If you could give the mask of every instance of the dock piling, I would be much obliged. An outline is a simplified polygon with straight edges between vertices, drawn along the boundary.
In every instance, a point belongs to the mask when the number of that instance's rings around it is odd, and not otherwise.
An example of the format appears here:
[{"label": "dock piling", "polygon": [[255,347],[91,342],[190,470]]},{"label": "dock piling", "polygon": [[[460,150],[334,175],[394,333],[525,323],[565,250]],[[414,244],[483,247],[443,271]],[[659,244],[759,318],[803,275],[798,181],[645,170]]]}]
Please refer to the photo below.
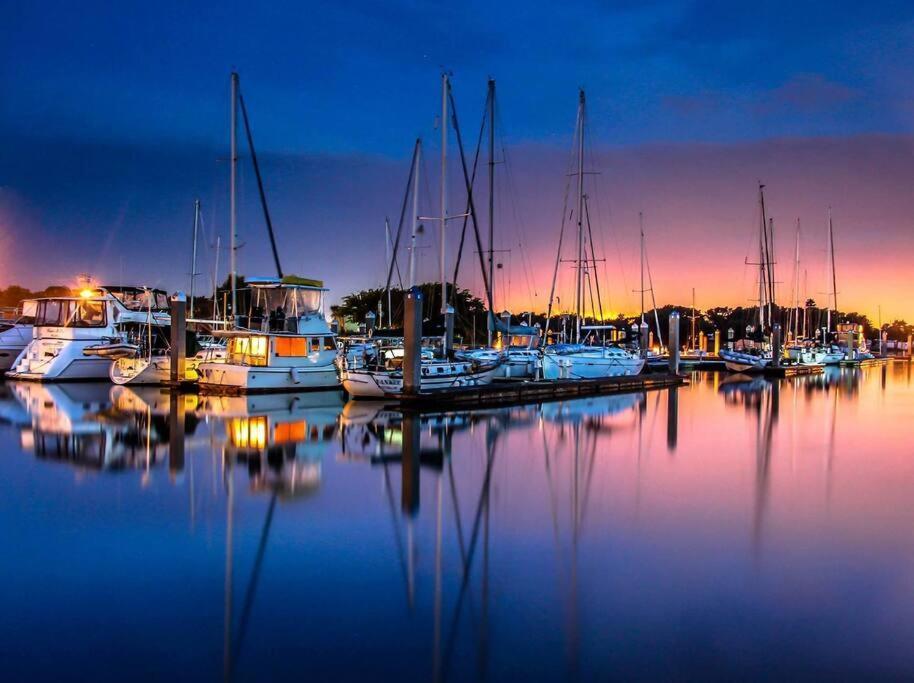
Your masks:
[{"label": "dock piling", "polygon": [[679,370],[680,350],[679,336],[680,332],[680,315],[676,310],[670,313],[669,322],[669,372],[673,375],[678,375]]},{"label": "dock piling", "polygon": [[649,347],[649,328],[645,321],[641,321],[639,328],[639,338],[640,354],[642,358],[646,358]]},{"label": "dock piling", "polygon": [[454,331],[454,318],[455,312],[453,307],[448,305],[445,312],[445,330],[444,341],[442,351],[443,358],[448,359],[450,356],[451,350],[453,349]]},{"label": "dock piling", "polygon": [[170,382],[176,386],[185,380],[186,373],[186,297],[184,293],[179,291],[169,299],[170,319]]},{"label": "dock piling", "polygon": [[405,394],[415,394],[419,392],[421,380],[421,352],[423,299],[421,290],[417,287],[413,287],[406,295],[404,309],[404,349],[403,372],[403,390]]},{"label": "dock piling", "polygon": [[772,354],[773,364],[775,367],[779,367],[781,363],[781,328],[780,324],[775,323],[772,328]]}]

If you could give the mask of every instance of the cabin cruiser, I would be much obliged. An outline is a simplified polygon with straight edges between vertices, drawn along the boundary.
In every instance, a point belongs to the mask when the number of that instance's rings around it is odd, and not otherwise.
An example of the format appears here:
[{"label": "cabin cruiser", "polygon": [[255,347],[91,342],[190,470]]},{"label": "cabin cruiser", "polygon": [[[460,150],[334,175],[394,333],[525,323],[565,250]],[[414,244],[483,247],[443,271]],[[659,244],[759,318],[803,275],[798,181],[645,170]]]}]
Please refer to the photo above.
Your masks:
[{"label": "cabin cruiser", "polygon": [[770,351],[763,351],[756,347],[746,347],[739,349],[720,349],[719,356],[724,362],[726,368],[732,372],[741,373],[748,373],[761,372],[772,363],[772,355]]},{"label": "cabin cruiser", "polygon": [[[497,374],[502,363],[500,358],[490,361],[431,358],[423,357],[421,361],[420,376],[420,391],[429,391],[468,386],[478,386],[490,384]],[[354,398],[382,398],[390,394],[400,393],[403,388],[403,357],[402,350],[397,356],[390,350],[382,350],[375,365],[344,366],[341,377],[344,389]]]},{"label": "cabin cruiser", "polygon": [[246,281],[252,291],[252,304],[247,316],[239,316],[235,329],[215,332],[216,337],[228,338],[225,362],[203,361],[197,368],[201,387],[242,391],[282,391],[339,387],[339,379],[336,361],[338,353],[335,333],[329,327],[323,311],[325,289],[322,282],[291,276],[280,278],[253,278]]},{"label": "cabin cruiser", "polygon": [[550,380],[567,379],[595,379],[640,374],[646,361],[636,353],[618,346],[575,344],[557,344],[545,348],[542,359],[544,379]]},{"label": "cabin cruiser", "polygon": [[44,381],[108,379],[113,358],[136,344],[141,336],[147,333],[147,325],[164,326],[169,324],[167,296],[164,291],[137,287],[85,287],[75,296],[37,299],[32,339],[15,361],[7,376],[14,379]]},{"label": "cabin cruiser", "polygon": [[37,300],[25,300],[22,304],[20,314],[9,322],[0,325],[0,373],[8,371],[21,353],[32,340],[34,319],[37,308]]},{"label": "cabin cruiser", "polygon": [[488,364],[501,362],[495,378],[534,378],[537,373],[541,353],[538,347],[540,338],[539,329],[525,326],[506,326],[502,332],[499,344],[493,348],[486,347],[462,351],[458,354],[462,359],[473,360]]}]

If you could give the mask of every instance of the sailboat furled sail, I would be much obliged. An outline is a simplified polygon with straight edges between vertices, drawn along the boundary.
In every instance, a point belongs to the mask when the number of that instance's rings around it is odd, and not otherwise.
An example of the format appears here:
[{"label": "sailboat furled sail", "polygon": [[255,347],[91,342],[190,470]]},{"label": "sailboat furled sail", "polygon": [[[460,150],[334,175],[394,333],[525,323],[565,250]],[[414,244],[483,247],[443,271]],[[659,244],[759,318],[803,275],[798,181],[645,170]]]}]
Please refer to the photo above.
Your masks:
[{"label": "sailboat furled sail", "polygon": [[[589,298],[592,318],[603,319],[592,230],[587,209],[587,197],[584,184],[584,168],[586,117],[586,94],[582,88],[579,92],[575,140],[577,168],[575,176],[577,189],[576,208],[572,213],[576,229],[575,255],[574,326],[574,344],[563,343],[545,347],[543,355],[543,375],[545,379],[588,379],[639,374],[646,363],[639,355],[621,347],[607,345],[604,334],[608,327],[601,324],[588,326],[585,322],[587,302]],[[558,270],[561,264],[568,196],[567,190],[547,313],[545,336],[548,337],[555,299]]]}]

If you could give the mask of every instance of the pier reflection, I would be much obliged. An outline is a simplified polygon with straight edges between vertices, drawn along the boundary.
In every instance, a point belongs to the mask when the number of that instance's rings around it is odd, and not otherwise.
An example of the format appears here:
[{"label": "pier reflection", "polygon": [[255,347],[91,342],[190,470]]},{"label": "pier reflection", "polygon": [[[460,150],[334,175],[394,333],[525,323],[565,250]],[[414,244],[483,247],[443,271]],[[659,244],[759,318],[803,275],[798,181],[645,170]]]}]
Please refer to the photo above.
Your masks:
[{"label": "pier reflection", "polygon": [[[695,373],[683,388],[486,410],[428,413],[404,412],[383,403],[345,402],[339,391],[240,397],[179,395],[162,390],[98,385],[0,384],[0,440],[21,457],[0,458],[5,478],[27,470],[30,486],[8,491],[13,511],[37,498],[42,516],[16,515],[14,529],[48,544],[25,544],[29,567],[49,567],[62,551],[104,619],[146,631],[164,618],[127,585],[93,580],[103,557],[120,576],[149,576],[172,587],[165,647],[200,637],[205,644],[184,664],[195,679],[256,680],[296,678],[306,672],[319,679],[476,680],[590,680],[602,672],[662,678],[674,663],[695,678],[707,673],[705,660],[677,659],[689,644],[715,633],[756,665],[770,661],[771,650],[725,628],[738,613],[750,630],[765,631],[775,619],[804,619],[802,592],[814,580],[817,600],[832,600],[836,629],[821,625],[791,637],[810,652],[820,640],[842,645],[846,634],[886,630],[841,606],[848,581],[880,571],[868,561],[881,555],[913,570],[914,544],[905,535],[914,515],[908,496],[914,481],[903,446],[890,439],[902,433],[903,406],[914,404],[907,366],[778,379]],[[44,587],[59,602],[64,586],[33,569],[22,578],[34,596]],[[111,678],[99,662],[67,659],[95,679]],[[52,477],[50,460],[70,465],[81,477]],[[26,647],[35,629],[8,632],[12,647]],[[900,621],[914,631],[914,602],[903,600]],[[81,544],[61,547],[77,516]],[[860,519],[882,519],[877,539]],[[112,510],[119,510],[117,538],[111,538]],[[903,672],[914,658],[895,650]],[[126,647],[139,658],[149,652],[137,644]],[[51,610],[51,596],[30,609]],[[861,428],[883,417],[878,430]]]}]

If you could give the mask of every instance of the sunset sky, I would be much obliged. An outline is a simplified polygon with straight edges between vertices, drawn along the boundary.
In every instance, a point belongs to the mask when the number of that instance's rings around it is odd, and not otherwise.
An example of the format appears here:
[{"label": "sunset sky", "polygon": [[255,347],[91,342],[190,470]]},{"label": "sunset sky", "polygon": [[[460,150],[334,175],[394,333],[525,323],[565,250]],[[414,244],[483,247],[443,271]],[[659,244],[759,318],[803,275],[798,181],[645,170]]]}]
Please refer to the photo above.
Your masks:
[{"label": "sunset sky", "polygon": [[[188,288],[193,199],[201,199],[206,228],[197,289],[206,290],[213,271],[215,238],[228,239],[229,72],[240,72],[286,271],[326,280],[333,301],[351,290],[382,284],[384,269],[384,217],[397,218],[416,136],[426,143],[420,214],[437,214],[439,86],[442,67],[451,72],[465,141],[475,145],[488,76],[497,79],[500,125],[496,201],[497,243],[504,266],[496,284],[498,308],[546,310],[555,253],[579,87],[587,89],[593,170],[588,180],[607,310],[634,312],[638,305],[638,212],[643,210],[657,303],[687,304],[695,287],[699,306],[748,303],[756,274],[744,264],[755,239],[758,181],[765,182],[769,209],[776,222],[780,303],[790,300],[795,224],[800,217],[805,295],[824,301],[826,209],[833,207],[840,308],[914,321],[909,265],[914,259],[914,3],[774,2],[755,4],[668,0],[606,3],[474,2],[436,4],[403,2],[144,3],[36,2],[5,4],[0,37],[0,283],[41,287],[89,272],[98,280]],[[272,261],[247,154],[240,163],[239,272],[272,275]],[[429,223],[420,255],[422,279],[437,279],[437,230]],[[449,170],[450,213],[461,212],[464,194],[456,163]],[[462,283],[482,293],[478,268],[466,267]],[[571,303],[570,269],[560,279],[559,296]],[[458,229],[454,223],[448,241],[453,256]],[[483,186],[476,197],[480,209],[487,202]],[[221,253],[220,274],[224,276],[229,255]]]}]

